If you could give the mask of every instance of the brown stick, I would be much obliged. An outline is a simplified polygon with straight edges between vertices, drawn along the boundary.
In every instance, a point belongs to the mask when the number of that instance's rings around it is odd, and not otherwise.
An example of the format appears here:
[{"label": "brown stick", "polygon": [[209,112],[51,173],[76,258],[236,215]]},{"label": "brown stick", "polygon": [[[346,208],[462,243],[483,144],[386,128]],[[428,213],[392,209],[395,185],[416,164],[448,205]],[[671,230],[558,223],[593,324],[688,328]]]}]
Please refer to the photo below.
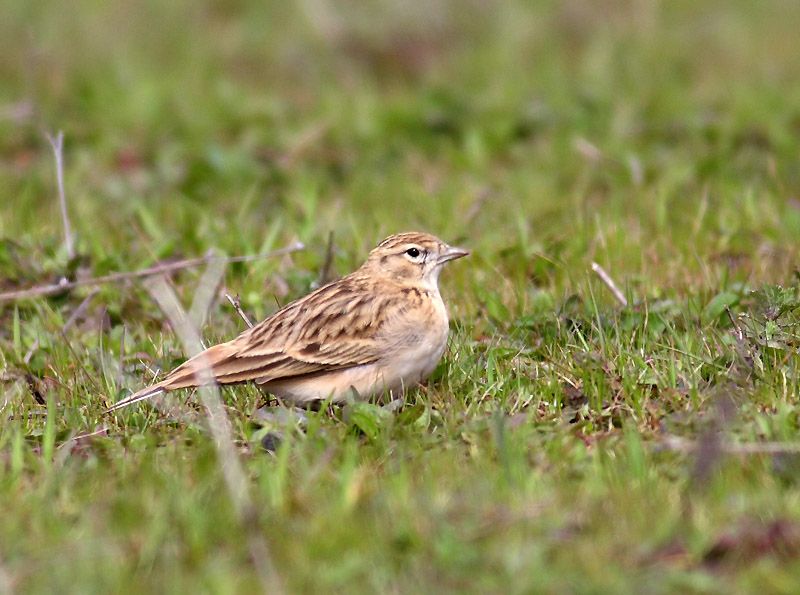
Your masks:
[{"label": "brown stick", "polygon": [[79,287],[120,282],[133,279],[158,275],[178,270],[200,266],[215,260],[221,260],[227,263],[246,262],[292,253],[306,248],[300,241],[293,244],[267,253],[255,255],[228,257],[210,256],[188,259],[177,262],[158,265],[137,271],[112,273],[104,276],[73,281],[64,281],[59,283],[0,293],[0,302],[12,301],[52,295]]},{"label": "brown stick", "polygon": [[599,277],[623,307],[628,307],[628,302],[624,295],[607,272],[597,262],[592,262],[591,268]]}]

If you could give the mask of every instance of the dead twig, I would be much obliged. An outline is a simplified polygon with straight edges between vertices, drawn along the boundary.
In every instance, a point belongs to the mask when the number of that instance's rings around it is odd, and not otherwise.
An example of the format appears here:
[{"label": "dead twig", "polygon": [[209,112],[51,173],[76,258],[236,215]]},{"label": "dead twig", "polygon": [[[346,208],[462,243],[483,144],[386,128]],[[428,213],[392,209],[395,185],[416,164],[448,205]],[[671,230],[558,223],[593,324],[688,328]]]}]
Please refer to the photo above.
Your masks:
[{"label": "dead twig", "polygon": [[56,176],[62,221],[65,237],[65,245],[68,256],[70,260],[74,259],[75,255],[73,236],[69,219],[64,185],[63,166],[63,131],[59,131],[54,138],[50,133],[46,133],[46,137],[52,148],[54,154],[56,167]]},{"label": "dead twig", "polygon": [[220,260],[226,263],[245,262],[288,254],[304,249],[306,247],[300,242],[296,242],[288,246],[269,252],[256,255],[237,256],[233,257],[209,256],[188,259],[172,263],[162,264],[132,272],[119,272],[97,277],[72,281],[64,281],[58,283],[0,293],[0,302],[20,300],[53,295],[79,287],[121,282],[134,279],[159,275],[175,271],[204,265],[216,260]]},{"label": "dead twig", "polygon": [[253,324],[247,315],[242,309],[240,304],[240,300],[238,294],[234,299],[228,292],[224,295],[229,302],[245,323],[248,328],[253,328]]},{"label": "dead twig", "polygon": [[595,262],[592,262],[591,267],[593,271],[594,271],[607,287],[620,304],[624,307],[628,307],[628,302],[624,295],[607,272],[603,268],[602,266]]}]

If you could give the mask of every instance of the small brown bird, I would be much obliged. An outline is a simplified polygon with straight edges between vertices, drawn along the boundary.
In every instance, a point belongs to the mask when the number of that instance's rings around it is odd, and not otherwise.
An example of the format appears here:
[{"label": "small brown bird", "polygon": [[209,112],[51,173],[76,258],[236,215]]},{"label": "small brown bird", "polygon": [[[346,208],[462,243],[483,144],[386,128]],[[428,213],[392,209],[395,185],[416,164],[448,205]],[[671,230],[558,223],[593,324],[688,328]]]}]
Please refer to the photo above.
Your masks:
[{"label": "small brown bird", "polygon": [[350,395],[366,398],[384,393],[398,393],[426,378],[434,370],[444,351],[448,335],[448,314],[438,288],[438,278],[444,263],[470,254],[467,250],[450,246],[430,234],[411,232],[389,236],[371,251],[366,261],[358,270],[287,305],[231,341],[213,346],[188,360],[168,374],[165,379],[114,404],[109,412],[162,393],[183,388],[197,387],[201,382],[197,376],[211,377],[219,384],[232,384],[253,381],[286,403],[300,405],[330,399],[334,402],[344,401]]}]

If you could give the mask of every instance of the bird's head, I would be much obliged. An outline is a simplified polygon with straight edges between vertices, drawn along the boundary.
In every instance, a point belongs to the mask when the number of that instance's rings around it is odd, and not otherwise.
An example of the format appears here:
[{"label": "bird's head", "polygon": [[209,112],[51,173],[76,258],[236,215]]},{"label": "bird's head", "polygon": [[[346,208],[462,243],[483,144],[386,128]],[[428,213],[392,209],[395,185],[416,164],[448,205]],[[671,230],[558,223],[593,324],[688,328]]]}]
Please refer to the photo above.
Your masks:
[{"label": "bird's head", "polygon": [[407,232],[389,236],[372,250],[364,266],[372,273],[403,283],[415,284],[420,283],[432,289],[436,289],[440,272],[445,263],[468,255],[469,251],[461,248],[450,246],[433,235],[420,232]]}]

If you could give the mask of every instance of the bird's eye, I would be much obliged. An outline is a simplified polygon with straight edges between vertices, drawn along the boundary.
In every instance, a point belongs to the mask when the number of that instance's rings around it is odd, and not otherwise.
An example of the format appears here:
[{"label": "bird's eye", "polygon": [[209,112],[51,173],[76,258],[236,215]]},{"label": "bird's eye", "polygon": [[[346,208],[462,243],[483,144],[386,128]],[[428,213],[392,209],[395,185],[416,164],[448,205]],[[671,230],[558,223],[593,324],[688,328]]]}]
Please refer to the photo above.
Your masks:
[{"label": "bird's eye", "polygon": [[409,256],[413,258],[417,258],[420,254],[420,250],[416,247],[412,247],[412,248],[407,249],[405,253]]}]

